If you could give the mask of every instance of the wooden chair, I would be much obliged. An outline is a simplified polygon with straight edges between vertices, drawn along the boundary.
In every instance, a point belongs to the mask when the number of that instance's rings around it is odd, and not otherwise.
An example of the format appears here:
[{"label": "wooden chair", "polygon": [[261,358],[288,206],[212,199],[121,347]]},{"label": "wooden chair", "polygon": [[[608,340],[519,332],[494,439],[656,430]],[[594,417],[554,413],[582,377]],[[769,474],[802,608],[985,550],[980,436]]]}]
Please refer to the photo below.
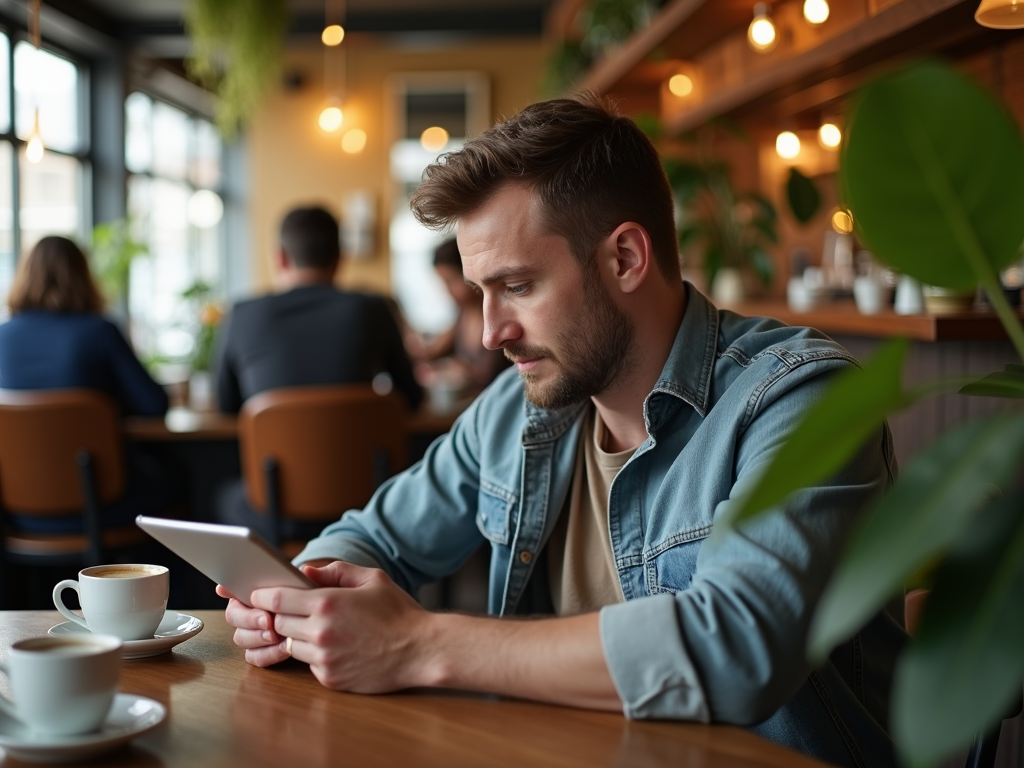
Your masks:
[{"label": "wooden chair", "polygon": [[[0,390],[0,572],[6,572],[8,565],[85,567],[109,561],[116,551],[146,542],[146,535],[133,525],[106,529],[101,522],[100,507],[118,498],[125,490],[126,474],[117,408],[108,396],[92,390],[62,390]],[[8,513],[42,518],[82,514],[82,533],[32,533],[11,530]],[[7,606],[10,596],[0,576],[0,606]]]},{"label": "wooden chair", "polygon": [[325,525],[336,520],[345,510],[362,507],[385,479],[406,467],[408,450],[407,417],[404,401],[395,393],[383,396],[364,384],[283,388],[263,392],[246,401],[239,417],[239,437],[246,499],[254,510],[268,514],[273,543],[292,556]]}]

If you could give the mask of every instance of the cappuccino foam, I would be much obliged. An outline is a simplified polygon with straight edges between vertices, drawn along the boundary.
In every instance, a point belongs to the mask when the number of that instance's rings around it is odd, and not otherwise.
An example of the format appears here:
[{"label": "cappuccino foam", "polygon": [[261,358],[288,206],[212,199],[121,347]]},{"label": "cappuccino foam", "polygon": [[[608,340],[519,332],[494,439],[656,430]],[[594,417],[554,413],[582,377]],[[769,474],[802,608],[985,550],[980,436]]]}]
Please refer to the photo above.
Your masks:
[{"label": "cappuccino foam", "polygon": [[114,566],[106,569],[93,571],[89,575],[95,578],[129,578],[156,575],[162,571],[154,568],[149,568],[126,566]]}]

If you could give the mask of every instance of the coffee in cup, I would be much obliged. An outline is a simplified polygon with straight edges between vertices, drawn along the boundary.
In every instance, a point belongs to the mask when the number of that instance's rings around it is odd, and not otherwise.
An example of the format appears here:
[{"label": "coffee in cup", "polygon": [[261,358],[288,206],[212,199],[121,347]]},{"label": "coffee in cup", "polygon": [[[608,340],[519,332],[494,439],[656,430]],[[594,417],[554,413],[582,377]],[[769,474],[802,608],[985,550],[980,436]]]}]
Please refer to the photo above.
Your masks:
[{"label": "coffee in cup", "polygon": [[[64,579],[53,588],[53,600],[56,608],[66,617],[95,633],[115,635],[123,640],[136,640],[152,638],[165,613],[169,587],[169,571],[165,566],[140,564],[114,564],[89,567],[80,571],[78,581]],[[83,616],[78,616],[63,604],[62,593],[66,589],[74,589],[79,595]]]},{"label": "coffee in cup", "polygon": [[0,664],[0,671],[8,677],[13,701],[0,697],[0,709],[39,734],[62,736],[87,733],[98,729],[108,714],[118,687],[120,674],[122,641],[115,636],[94,634],[71,637],[39,637],[17,641],[12,645],[6,662]]}]

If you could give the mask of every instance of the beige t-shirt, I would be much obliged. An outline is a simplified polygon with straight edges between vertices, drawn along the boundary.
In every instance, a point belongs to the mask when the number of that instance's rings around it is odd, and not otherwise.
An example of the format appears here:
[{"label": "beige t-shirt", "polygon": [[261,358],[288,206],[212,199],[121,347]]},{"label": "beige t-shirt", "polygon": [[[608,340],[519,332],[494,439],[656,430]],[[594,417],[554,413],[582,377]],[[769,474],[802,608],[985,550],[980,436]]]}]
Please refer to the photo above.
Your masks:
[{"label": "beige t-shirt", "polygon": [[606,605],[624,602],[612,553],[608,525],[608,499],[610,486],[615,476],[633,453],[633,448],[616,454],[602,451],[606,428],[592,405],[585,420],[576,455],[571,490],[564,509],[547,545],[548,569],[552,601],[557,615],[572,615],[595,611]]}]

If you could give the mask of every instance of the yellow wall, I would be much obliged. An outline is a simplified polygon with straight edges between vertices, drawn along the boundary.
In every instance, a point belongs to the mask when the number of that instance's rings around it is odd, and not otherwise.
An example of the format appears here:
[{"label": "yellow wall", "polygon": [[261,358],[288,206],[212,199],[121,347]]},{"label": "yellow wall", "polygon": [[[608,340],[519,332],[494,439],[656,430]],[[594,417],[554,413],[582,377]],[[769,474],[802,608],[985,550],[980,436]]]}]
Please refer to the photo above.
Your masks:
[{"label": "yellow wall", "polygon": [[[284,71],[302,73],[304,85],[291,92],[279,86],[270,94],[249,128],[247,141],[250,181],[249,194],[253,272],[258,289],[267,291],[272,285],[271,258],[279,220],[291,208],[299,204],[320,203],[339,216],[344,193],[361,188],[374,191],[377,207],[376,255],[361,261],[347,260],[342,272],[342,284],[355,288],[390,293],[390,276],[386,229],[393,196],[388,175],[388,145],[392,130],[385,123],[386,78],[392,73],[443,71],[477,71],[485,74],[490,82],[492,117],[509,116],[539,98],[539,85],[546,52],[544,41],[531,39],[491,39],[429,51],[414,51],[385,47],[370,37],[346,39],[348,96],[343,130],[328,136],[315,123],[324,99],[324,54],[319,42],[287,51]],[[352,127],[361,127],[370,137],[362,154],[345,155],[340,146],[340,134]]]}]

